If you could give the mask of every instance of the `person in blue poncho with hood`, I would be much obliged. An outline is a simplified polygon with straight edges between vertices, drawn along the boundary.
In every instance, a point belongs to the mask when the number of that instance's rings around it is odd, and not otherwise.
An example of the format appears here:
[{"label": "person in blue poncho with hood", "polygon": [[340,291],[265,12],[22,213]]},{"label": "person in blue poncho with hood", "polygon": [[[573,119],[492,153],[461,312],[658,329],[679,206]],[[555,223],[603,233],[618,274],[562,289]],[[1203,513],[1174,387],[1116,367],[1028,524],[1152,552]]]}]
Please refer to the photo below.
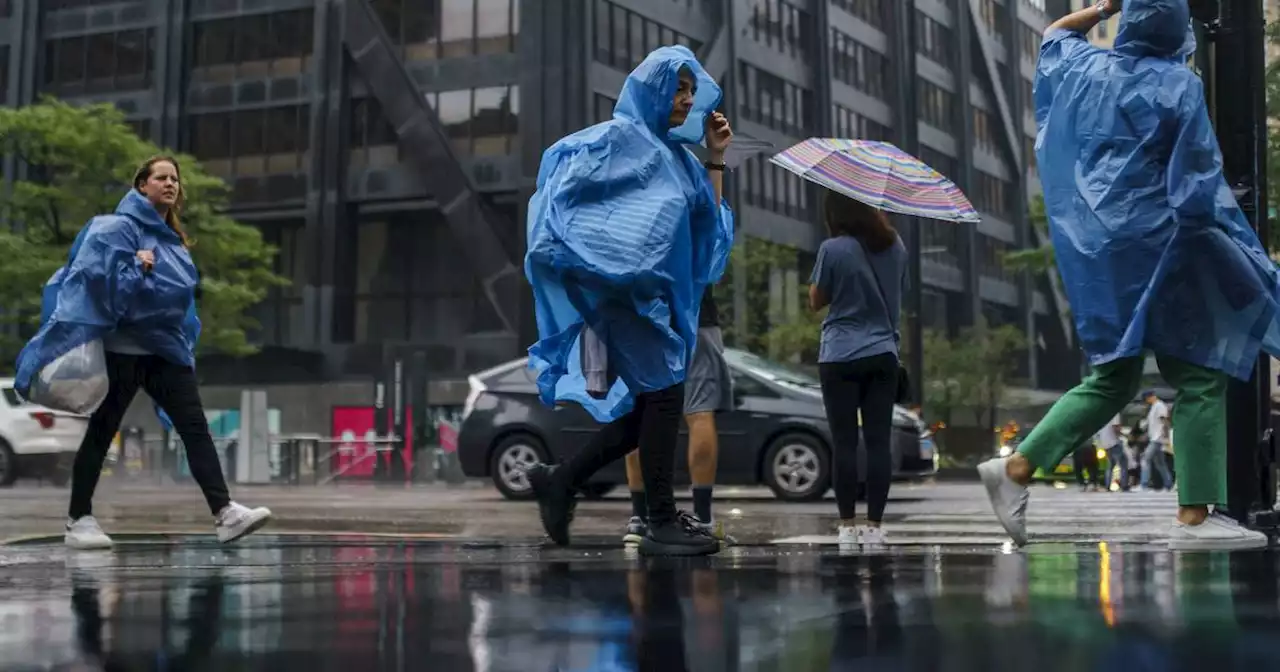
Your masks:
[{"label": "person in blue poncho with hood", "polygon": [[[638,447],[647,498],[649,527],[638,548],[644,554],[693,555],[714,553],[720,545],[697,521],[675,509],[672,480],[686,376],[696,339],[701,294],[723,275],[733,238],[733,217],[721,198],[725,151],[733,136],[728,120],[715,111],[723,92],[686,47],[661,47],[650,54],[626,79],[612,119],[561,139],[544,153],[528,217],[526,273],[534,294],[539,340],[529,351],[544,404],[578,403],[605,425],[587,447],[558,467],[538,465],[527,472],[547,534],[558,544],[567,545],[577,492],[592,474]],[[703,164],[684,145],[704,141],[710,158]]]},{"label": "person in blue poncho with hood", "polygon": [[[1050,469],[1129,404],[1138,392],[1146,353],[1154,352],[1164,378],[1178,390],[1171,424],[1177,427],[1176,463],[1179,509],[1168,535],[1173,549],[1227,549],[1266,546],[1267,538],[1210,509],[1226,503],[1226,376],[1249,380],[1261,351],[1280,355],[1280,279],[1224,178],[1221,155],[1207,111],[1202,83],[1185,63],[1196,47],[1186,0],[1104,0],[1063,18],[1045,30],[1034,89],[1038,134],[1036,147],[1053,245],[1080,339],[1095,371],[1081,385],[1064,395],[1010,457],[988,461],[978,468],[998,517],[1016,543],[1026,543],[1027,484],[1036,468]],[[1118,11],[1122,17],[1113,50],[1090,46],[1084,34]]]},{"label": "person in blue poncho with hood", "polygon": [[141,166],[113,215],[95,217],[84,227],[72,245],[67,265],[56,273],[47,285],[42,327],[18,356],[16,388],[25,397],[42,369],[76,347],[97,340],[103,341],[108,387],[106,398],[92,414],[74,463],[65,544],[76,549],[110,548],[112,543],[92,514],[92,500],[107,451],[136,392],[143,389],[170,420],[185,446],[191,470],[215,519],[215,532],[220,542],[234,541],[262,527],[272,516],[267,508],[250,509],[231,500],[203,409],[194,370],[194,351],[200,328],[194,302],[199,280],[179,218],[184,201],[178,163],[170,157],[152,157]]}]

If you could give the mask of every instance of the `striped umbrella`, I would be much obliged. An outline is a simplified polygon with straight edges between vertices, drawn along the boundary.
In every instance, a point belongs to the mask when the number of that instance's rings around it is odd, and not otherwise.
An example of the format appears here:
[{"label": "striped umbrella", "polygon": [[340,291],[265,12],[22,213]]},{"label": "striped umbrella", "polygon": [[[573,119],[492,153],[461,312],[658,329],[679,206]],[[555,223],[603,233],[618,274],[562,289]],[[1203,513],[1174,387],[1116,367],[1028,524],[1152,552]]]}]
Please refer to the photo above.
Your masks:
[{"label": "striped umbrella", "polygon": [[771,162],[802,177],[859,201],[886,211],[953,222],[978,222],[979,216],[966,196],[954,183],[923,162],[887,142],[826,138],[811,138],[775,155]]}]

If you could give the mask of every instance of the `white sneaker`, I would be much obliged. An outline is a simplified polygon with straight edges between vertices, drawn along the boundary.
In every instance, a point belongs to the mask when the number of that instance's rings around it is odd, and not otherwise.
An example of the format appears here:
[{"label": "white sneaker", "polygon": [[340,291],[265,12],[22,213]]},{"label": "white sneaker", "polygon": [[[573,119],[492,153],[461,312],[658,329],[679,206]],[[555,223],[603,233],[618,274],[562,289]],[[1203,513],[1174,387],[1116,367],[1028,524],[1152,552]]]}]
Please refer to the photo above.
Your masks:
[{"label": "white sneaker", "polygon": [[852,526],[840,525],[838,528],[838,543],[843,546],[848,545],[856,545],[860,543],[858,531],[856,527]]},{"label": "white sneaker", "polygon": [[860,544],[868,546],[882,546],[886,545],[886,536],[882,527],[861,526],[857,528],[857,532]]},{"label": "white sneaker", "polygon": [[1172,550],[1231,550],[1265,548],[1268,544],[1268,539],[1265,534],[1245,528],[1232,518],[1214,511],[1200,525],[1187,525],[1175,520],[1170,529],[1168,547]]},{"label": "white sneaker", "polygon": [[232,502],[219,513],[216,519],[216,532],[219,541],[223,543],[233,542],[256,531],[268,523],[272,515],[271,511],[264,507],[251,509],[240,504]]},{"label": "white sneaker", "polygon": [[1028,491],[1026,486],[1018,485],[1007,476],[1007,466],[1008,458],[995,458],[984,462],[978,466],[978,472],[985,487],[995,514],[1016,545],[1021,546],[1027,544],[1026,521],[1026,508],[1028,500]]},{"label": "white sneaker", "polygon": [[79,550],[99,550],[112,548],[114,542],[102,529],[92,514],[73,520],[69,519],[66,525],[64,538],[66,547]]}]

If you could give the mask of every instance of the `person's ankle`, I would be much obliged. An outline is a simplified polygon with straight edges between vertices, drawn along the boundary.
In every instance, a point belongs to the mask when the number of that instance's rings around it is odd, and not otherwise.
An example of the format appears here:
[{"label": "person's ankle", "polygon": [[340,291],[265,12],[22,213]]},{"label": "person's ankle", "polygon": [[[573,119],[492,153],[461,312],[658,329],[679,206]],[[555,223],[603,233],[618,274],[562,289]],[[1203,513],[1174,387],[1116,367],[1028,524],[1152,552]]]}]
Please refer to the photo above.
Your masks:
[{"label": "person's ankle", "polygon": [[1034,472],[1034,468],[1027,459],[1027,458],[1020,453],[1015,453],[1010,456],[1006,462],[1006,475],[1014,482],[1023,486],[1029,485],[1032,476]]},{"label": "person's ankle", "polygon": [[1179,523],[1190,526],[1194,526],[1202,524],[1207,519],[1208,513],[1208,506],[1180,506],[1178,510],[1176,518]]}]

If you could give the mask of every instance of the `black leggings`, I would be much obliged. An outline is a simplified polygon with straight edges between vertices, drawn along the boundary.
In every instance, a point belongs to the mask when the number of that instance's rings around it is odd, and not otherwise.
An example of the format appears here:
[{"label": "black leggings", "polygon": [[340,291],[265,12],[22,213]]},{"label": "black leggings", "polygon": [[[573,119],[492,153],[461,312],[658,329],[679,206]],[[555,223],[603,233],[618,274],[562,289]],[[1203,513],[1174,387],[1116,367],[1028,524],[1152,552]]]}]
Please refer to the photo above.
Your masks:
[{"label": "black leggings", "polygon": [[158,356],[129,355],[106,352],[106,363],[109,379],[109,389],[105,401],[92,415],[74,462],[69,516],[73,519],[92,514],[92,501],[106,455],[128,408],[139,389],[144,390],[169,416],[185,447],[191,472],[203,492],[212,513],[217,514],[230,502],[228,490],[199,396],[197,379],[192,368],[172,363]]},{"label": "black leggings", "polygon": [[[858,450],[861,438],[865,438],[867,514],[869,521],[880,522],[886,505],[892,476],[891,432],[893,408],[898,386],[898,359],[890,353],[845,362],[823,363],[819,365],[824,404],[834,443],[833,455],[836,498],[840,517],[849,521],[855,517],[858,486]],[[862,421],[860,438],[859,411]]]},{"label": "black leggings", "polygon": [[638,448],[647,501],[649,521],[654,525],[672,521],[676,516],[673,488],[674,463],[684,402],[684,383],[666,389],[637,395],[634,409],[626,415],[604,426],[584,449],[570,458],[555,474],[563,484],[576,490],[580,488],[599,470],[624,457],[634,448]]}]

